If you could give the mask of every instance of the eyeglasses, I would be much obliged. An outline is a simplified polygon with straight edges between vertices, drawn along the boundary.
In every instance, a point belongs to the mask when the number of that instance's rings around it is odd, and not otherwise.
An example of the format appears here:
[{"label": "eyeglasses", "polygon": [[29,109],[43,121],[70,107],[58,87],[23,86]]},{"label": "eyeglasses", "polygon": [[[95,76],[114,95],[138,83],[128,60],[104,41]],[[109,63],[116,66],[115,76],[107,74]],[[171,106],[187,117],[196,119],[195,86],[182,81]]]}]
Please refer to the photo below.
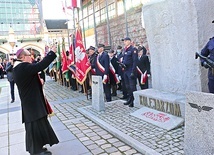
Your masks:
[{"label": "eyeglasses", "polygon": [[31,54],[25,54],[25,56],[31,56]]}]

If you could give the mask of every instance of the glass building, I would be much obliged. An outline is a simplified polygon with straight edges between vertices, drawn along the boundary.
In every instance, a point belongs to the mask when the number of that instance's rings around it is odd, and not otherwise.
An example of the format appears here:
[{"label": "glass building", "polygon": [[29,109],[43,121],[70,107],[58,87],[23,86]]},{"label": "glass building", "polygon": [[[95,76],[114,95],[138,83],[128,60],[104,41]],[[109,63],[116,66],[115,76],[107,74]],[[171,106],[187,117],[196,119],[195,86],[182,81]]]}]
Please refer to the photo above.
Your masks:
[{"label": "glass building", "polygon": [[1,25],[0,26],[1,36],[8,36],[9,27],[12,27],[16,35],[27,35],[31,34],[33,35],[42,33],[41,32],[41,27],[40,16],[38,7],[40,3],[39,2],[38,0],[1,0],[0,3],[0,21]]}]

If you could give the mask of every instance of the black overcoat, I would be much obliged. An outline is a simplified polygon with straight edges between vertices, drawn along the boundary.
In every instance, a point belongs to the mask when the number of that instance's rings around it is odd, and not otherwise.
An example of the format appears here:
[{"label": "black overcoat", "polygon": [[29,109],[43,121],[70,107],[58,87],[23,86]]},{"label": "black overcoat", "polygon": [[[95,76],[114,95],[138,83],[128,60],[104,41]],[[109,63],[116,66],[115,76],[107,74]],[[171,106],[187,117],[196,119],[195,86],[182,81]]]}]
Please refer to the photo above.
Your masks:
[{"label": "black overcoat", "polygon": [[51,62],[56,58],[56,54],[54,52],[50,51],[47,55],[41,62],[37,63],[19,62],[15,62],[13,71],[14,79],[18,89],[20,98],[21,99],[22,115],[22,122],[24,123],[28,123],[39,119],[43,117],[47,116],[47,113],[43,91],[43,87],[41,83],[39,78],[38,73],[48,67]]}]

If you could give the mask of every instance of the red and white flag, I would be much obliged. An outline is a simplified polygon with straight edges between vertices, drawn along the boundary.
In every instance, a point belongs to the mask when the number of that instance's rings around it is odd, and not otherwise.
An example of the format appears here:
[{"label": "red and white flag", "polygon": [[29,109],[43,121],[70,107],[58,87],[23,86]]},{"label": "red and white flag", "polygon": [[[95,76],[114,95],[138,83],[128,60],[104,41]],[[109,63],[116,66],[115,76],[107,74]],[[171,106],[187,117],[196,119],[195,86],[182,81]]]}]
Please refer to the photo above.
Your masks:
[{"label": "red and white flag", "polygon": [[76,79],[78,83],[83,84],[83,83],[85,80],[87,76],[87,73],[90,71],[91,67],[90,63],[86,54],[86,51],[82,41],[82,37],[80,29],[77,29],[76,32],[76,36],[75,34],[76,39],[75,46],[75,54],[76,70]]},{"label": "red and white flag", "polygon": [[72,43],[69,50],[68,62],[68,66],[73,65],[74,65],[75,58],[74,53],[74,49]]}]

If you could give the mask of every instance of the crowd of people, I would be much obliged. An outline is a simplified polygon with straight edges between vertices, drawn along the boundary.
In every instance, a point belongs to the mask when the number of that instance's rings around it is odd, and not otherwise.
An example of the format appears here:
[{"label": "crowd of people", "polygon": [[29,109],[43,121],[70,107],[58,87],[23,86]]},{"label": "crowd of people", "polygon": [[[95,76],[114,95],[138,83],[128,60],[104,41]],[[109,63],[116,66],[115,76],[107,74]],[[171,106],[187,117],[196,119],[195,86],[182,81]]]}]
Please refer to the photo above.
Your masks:
[{"label": "crowd of people", "polygon": [[[91,45],[87,50],[88,57],[91,64],[91,70],[89,74],[89,80],[92,75],[98,75],[102,77],[103,81],[103,85],[105,96],[106,101],[109,102],[112,100],[112,96],[117,96],[117,90],[121,90],[123,95],[120,99],[128,99],[124,104],[130,107],[134,107],[133,103],[134,99],[133,92],[137,90],[137,83],[139,84],[141,89],[148,89],[148,78],[150,75],[150,61],[147,52],[146,48],[142,46],[133,46],[132,43],[131,38],[127,37],[122,40],[124,44],[124,48],[120,45],[117,46],[116,50],[112,49],[105,50],[105,44],[98,44],[97,49]],[[87,81],[90,89],[90,80]],[[138,83],[137,81],[138,78]]]}]

